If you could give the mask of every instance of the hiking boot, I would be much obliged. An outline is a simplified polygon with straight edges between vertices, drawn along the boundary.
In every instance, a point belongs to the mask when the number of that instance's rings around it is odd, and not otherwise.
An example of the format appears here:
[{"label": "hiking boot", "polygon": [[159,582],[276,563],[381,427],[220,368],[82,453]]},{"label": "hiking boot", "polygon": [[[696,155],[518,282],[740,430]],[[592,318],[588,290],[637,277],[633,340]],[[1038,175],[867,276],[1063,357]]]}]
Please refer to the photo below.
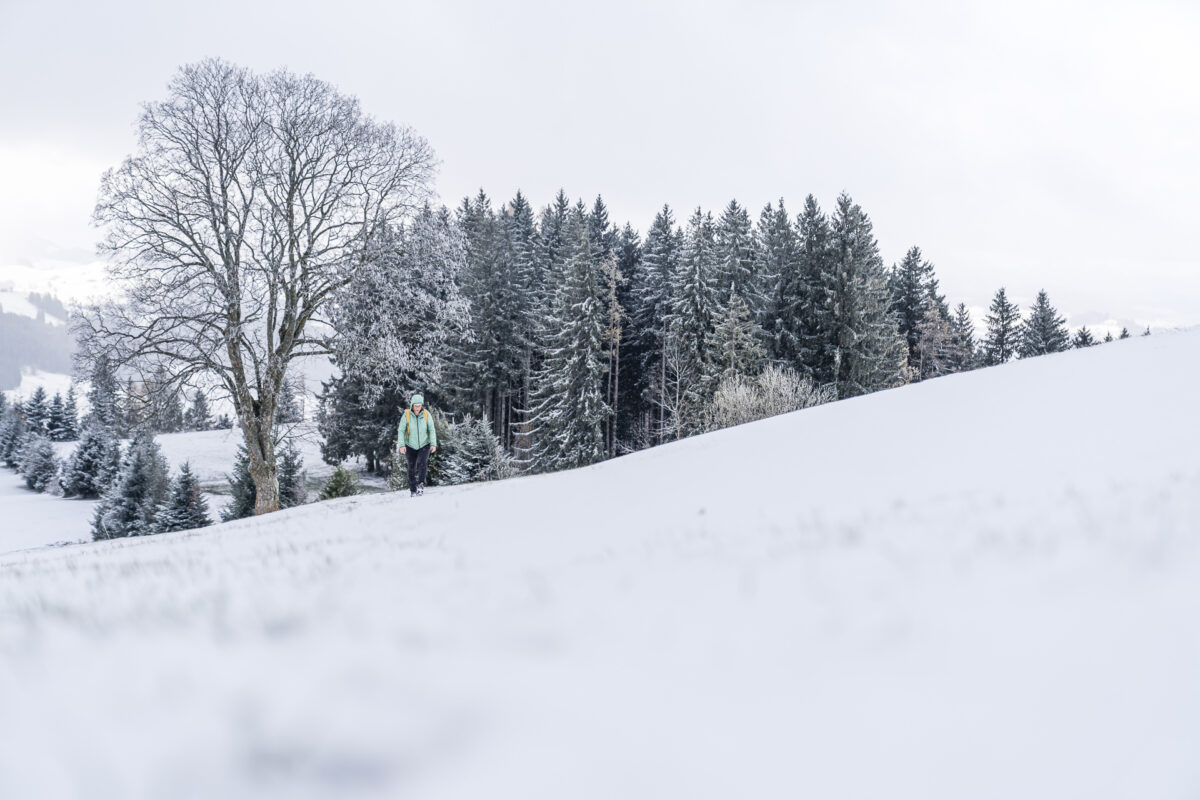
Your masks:
[{"label": "hiking boot", "polygon": [[424,484],[423,483],[419,484],[418,484],[416,492],[417,495],[423,495],[424,491]]},{"label": "hiking boot", "polygon": [[415,497],[419,493],[415,490],[410,490],[410,497]]}]

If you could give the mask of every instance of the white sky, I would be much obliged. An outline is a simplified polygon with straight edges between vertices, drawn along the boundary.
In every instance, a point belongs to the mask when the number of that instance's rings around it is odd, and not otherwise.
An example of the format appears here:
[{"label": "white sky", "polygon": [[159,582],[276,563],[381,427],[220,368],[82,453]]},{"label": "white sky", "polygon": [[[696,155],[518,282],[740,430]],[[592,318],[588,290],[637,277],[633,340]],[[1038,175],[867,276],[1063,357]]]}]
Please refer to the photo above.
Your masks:
[{"label": "white sky", "polygon": [[429,139],[443,162],[437,189],[450,206],[482,186],[499,202],[521,187],[540,207],[562,186],[574,198],[603,194],[614,219],[645,231],[658,207],[669,201],[681,222],[697,204],[716,211],[734,196],[753,211],[783,195],[794,213],[811,191],[828,210],[844,188],[871,214],[888,264],[916,242],[934,263],[950,300],[982,308],[1001,284],[1025,307],[1043,286],[1073,325],[1179,326],[1200,323],[1200,251],[1195,234],[1200,202],[1200,4],[1179,2],[788,2],[668,3],[634,2],[379,3],[247,2],[0,2],[0,284],[43,282],[69,298],[93,291],[96,231],[88,225],[101,171],[132,151],[138,102],[161,97],[177,66],[214,54],[263,70],[282,65],[326,79],[360,98],[371,114],[412,126]]}]

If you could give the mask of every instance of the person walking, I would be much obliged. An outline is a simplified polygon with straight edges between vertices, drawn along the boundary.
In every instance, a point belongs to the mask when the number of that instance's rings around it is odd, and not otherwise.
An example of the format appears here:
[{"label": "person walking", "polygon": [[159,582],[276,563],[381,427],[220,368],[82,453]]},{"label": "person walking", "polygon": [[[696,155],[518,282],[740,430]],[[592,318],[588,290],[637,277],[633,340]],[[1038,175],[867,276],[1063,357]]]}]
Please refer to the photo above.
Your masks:
[{"label": "person walking", "polygon": [[428,410],[423,407],[423,396],[415,393],[411,399],[411,406],[405,410],[398,432],[399,452],[406,456],[410,496],[423,495],[429,456],[437,450],[437,439],[436,430]]}]

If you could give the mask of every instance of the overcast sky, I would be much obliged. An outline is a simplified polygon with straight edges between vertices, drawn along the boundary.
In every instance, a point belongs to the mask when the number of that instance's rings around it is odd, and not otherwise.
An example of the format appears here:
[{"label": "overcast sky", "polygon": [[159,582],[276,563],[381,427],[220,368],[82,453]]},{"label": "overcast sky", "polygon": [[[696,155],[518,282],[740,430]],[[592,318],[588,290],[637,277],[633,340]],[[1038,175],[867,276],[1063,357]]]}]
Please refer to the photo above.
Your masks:
[{"label": "overcast sky", "polygon": [[521,188],[540,208],[562,186],[572,198],[603,195],[614,219],[644,231],[665,201],[682,221],[697,204],[717,212],[732,197],[757,211],[782,195],[795,213],[810,192],[828,209],[843,189],[868,211],[889,265],[916,243],[934,263],[950,301],[982,308],[1001,284],[1025,307],[1043,286],[1073,325],[1181,326],[1200,323],[1200,136],[1200,4],[1193,2],[777,2],[679,3],[629,2],[381,3],[246,2],[0,2],[0,284],[54,276],[59,295],[87,293],[98,233],[88,224],[101,172],[132,151],[138,103],[160,97],[177,66],[214,54],[262,71],[281,66],[318,75],[361,99],[368,113],[414,127],[432,143],[442,161],[437,191],[450,206],[482,187],[499,202]]}]

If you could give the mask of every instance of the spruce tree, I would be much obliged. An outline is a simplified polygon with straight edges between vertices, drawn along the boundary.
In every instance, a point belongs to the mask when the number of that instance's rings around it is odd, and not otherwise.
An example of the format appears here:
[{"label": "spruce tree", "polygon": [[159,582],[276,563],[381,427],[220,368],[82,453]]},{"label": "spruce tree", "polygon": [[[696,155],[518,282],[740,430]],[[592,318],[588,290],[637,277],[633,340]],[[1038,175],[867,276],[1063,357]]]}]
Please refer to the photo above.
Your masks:
[{"label": "spruce tree", "polygon": [[1142,335],[1143,336],[1150,336],[1151,334],[1150,327],[1148,326],[1147,325]]},{"label": "spruce tree", "polygon": [[73,383],[69,385],[63,411],[63,420],[61,432],[62,437],[61,441],[75,441],[79,439],[81,431],[78,410],[77,400]]},{"label": "spruce tree", "polygon": [[722,380],[734,376],[755,376],[761,371],[766,361],[766,352],[762,342],[762,331],[751,315],[746,303],[739,294],[731,291],[729,307],[718,323],[710,339],[705,361],[705,378],[709,385],[706,398],[710,396]]},{"label": "spruce tree", "polygon": [[322,501],[336,498],[356,495],[360,493],[361,488],[356,477],[342,466],[338,466],[328,480],[319,496]]},{"label": "spruce tree", "polygon": [[718,304],[719,287],[714,283],[719,277],[716,258],[715,232],[712,216],[697,208],[689,221],[676,271],[671,277],[667,319],[668,327],[668,343],[671,348],[669,384],[664,400],[670,404],[669,423],[672,438],[689,435],[703,429],[703,410],[707,403],[706,389],[703,379],[703,367],[717,315],[721,310]]},{"label": "spruce tree", "polygon": [[221,509],[220,514],[222,521],[228,521],[248,517],[254,514],[256,499],[256,489],[249,471],[249,457],[244,445],[239,445],[236,455],[232,474],[227,477],[231,497],[230,502]]},{"label": "spruce tree", "polygon": [[0,458],[7,467],[17,468],[19,464],[20,449],[27,434],[27,427],[24,412],[24,404],[16,399],[10,406],[0,423]]},{"label": "spruce tree", "polygon": [[296,379],[290,375],[285,377],[278,396],[278,404],[276,412],[276,423],[281,424],[295,424],[303,421],[303,417],[298,396],[299,387]]},{"label": "spruce tree", "polygon": [[677,269],[683,234],[677,229],[672,210],[666,205],[657,214],[648,232],[644,245],[634,293],[635,301],[631,310],[631,335],[639,360],[639,371],[642,377],[641,427],[649,444],[661,442],[667,426],[665,412],[667,405],[665,401],[667,332],[672,279]]},{"label": "spruce tree", "polygon": [[1130,338],[1130,334],[1127,327],[1122,327],[1120,334],[1117,339],[1125,339]]},{"label": "spruce tree", "polygon": [[206,395],[203,391],[196,389],[192,404],[185,413],[184,422],[185,429],[189,431],[206,431],[211,429],[213,424]]},{"label": "spruce tree", "polygon": [[1065,319],[1059,315],[1054,307],[1050,305],[1047,294],[1043,288],[1038,294],[1029,314],[1022,327],[1019,354],[1022,358],[1063,351],[1070,348],[1070,341]]},{"label": "spruce tree", "polygon": [[761,210],[755,230],[756,271],[764,298],[764,308],[757,320],[763,328],[768,357],[778,361],[793,364],[799,359],[803,304],[808,295],[797,252],[796,235],[781,197],[778,208],[769,203]]},{"label": "spruce tree", "polygon": [[43,492],[50,487],[58,471],[58,463],[51,440],[45,435],[33,433],[25,438],[19,454],[19,471],[27,487],[37,492]]},{"label": "spruce tree", "polygon": [[207,502],[200,489],[199,482],[191,471],[189,463],[185,462],[180,469],[180,474],[171,483],[168,498],[158,512],[155,520],[154,531],[160,533],[189,530],[208,526],[213,523],[208,514]]},{"label": "spruce tree", "polygon": [[33,434],[41,436],[48,435],[49,427],[50,404],[44,387],[38,386],[24,406],[25,423],[28,431]]},{"label": "spruce tree", "polygon": [[956,306],[951,323],[952,355],[949,366],[949,372],[959,372],[975,368],[977,360],[974,323],[964,302]]},{"label": "spruce tree", "polygon": [[94,422],[111,431],[118,437],[126,433],[120,409],[118,381],[111,364],[106,358],[100,358],[91,366],[90,387],[87,397],[90,410],[88,416],[84,421],[85,424]]},{"label": "spruce tree", "polygon": [[601,459],[605,456],[603,430],[610,411],[603,397],[605,364],[604,353],[605,310],[582,212],[573,211],[564,235],[573,246],[563,265],[563,282],[556,293],[548,321],[554,334],[547,339],[537,380],[531,417],[533,438],[532,467],[538,471],[550,471],[586,465]]},{"label": "spruce tree", "polygon": [[612,405],[617,453],[636,448],[636,441],[643,429],[640,424],[644,411],[641,407],[647,390],[638,332],[632,319],[637,300],[635,293],[642,267],[642,245],[638,233],[627,223],[621,232],[617,248],[617,271],[622,278],[617,287],[617,304],[625,313],[620,339],[617,362],[612,380],[616,388],[616,397]]},{"label": "spruce tree", "polygon": [[744,304],[756,318],[763,312],[765,301],[757,274],[759,260],[755,251],[755,241],[749,212],[735,200],[731,200],[719,217],[714,230],[714,246],[715,266],[714,283],[719,289],[718,301],[723,305],[729,303],[734,295],[740,296]]},{"label": "spruce tree", "polygon": [[787,307],[793,319],[791,348],[787,350],[781,348],[777,360],[799,373],[824,384],[831,384],[834,380],[830,353],[835,325],[835,287],[830,278],[834,272],[834,254],[832,232],[829,220],[813,196],[807,195],[803,210],[797,217],[795,229],[798,279],[787,296],[791,299]]},{"label": "spruce tree", "polygon": [[1111,331],[1106,331],[1106,333],[1103,341],[1106,343],[1114,341],[1114,337],[1112,336]]},{"label": "spruce tree", "polygon": [[907,353],[894,316],[891,311],[891,299],[886,276],[869,216],[844,193],[839,198],[830,228],[831,264],[823,282],[823,315],[828,321],[829,334],[827,356],[817,375],[831,375],[837,397],[849,397],[902,384],[906,378]]},{"label": "spruce tree", "polygon": [[289,443],[282,451],[279,469],[279,491],[281,508],[287,508],[303,504],[308,496],[305,486],[305,474],[303,470],[303,461],[298,451],[293,444]]},{"label": "spruce tree", "polygon": [[62,488],[66,496],[97,497],[106,491],[119,468],[120,460],[120,445],[110,432],[103,427],[89,424],[84,429],[79,441],[63,469]]},{"label": "spruce tree", "polygon": [[987,334],[982,345],[982,361],[986,367],[1005,363],[1015,355],[1021,339],[1019,307],[1007,299],[1006,291],[1003,287],[998,290],[991,303],[986,321],[987,327]]},{"label": "spruce tree", "polygon": [[[903,260],[893,267],[889,279],[892,301],[891,308],[896,317],[900,333],[905,338],[908,350],[908,365],[913,374],[920,377],[923,372],[918,363],[922,358],[920,351],[920,334],[923,329],[934,331],[942,329],[927,318],[927,312],[932,308],[949,325],[949,313],[939,293],[933,265],[924,259],[919,247],[913,246],[907,252]],[[924,352],[927,356],[932,348],[924,348]]]},{"label": "spruce tree", "polygon": [[1071,342],[1074,348],[1079,348],[1088,347],[1098,344],[1093,335],[1086,325],[1078,329]]},{"label": "spruce tree", "polygon": [[48,406],[46,434],[51,441],[65,441],[66,430],[64,401],[60,392],[56,392]]},{"label": "spruce tree", "polygon": [[169,484],[168,468],[159,448],[149,431],[138,431],[130,443],[116,480],[103,497],[93,518],[93,538],[97,540],[146,535],[156,532],[155,522],[158,510],[167,499]]}]

